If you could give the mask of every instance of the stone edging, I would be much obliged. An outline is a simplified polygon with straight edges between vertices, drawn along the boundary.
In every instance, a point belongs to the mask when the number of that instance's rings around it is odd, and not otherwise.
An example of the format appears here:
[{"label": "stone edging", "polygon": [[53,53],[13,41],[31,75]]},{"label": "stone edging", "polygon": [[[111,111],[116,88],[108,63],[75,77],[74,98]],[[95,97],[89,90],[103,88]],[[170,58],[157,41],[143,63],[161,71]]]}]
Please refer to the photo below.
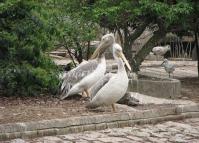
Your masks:
[{"label": "stone edging", "polygon": [[46,120],[35,122],[13,123],[0,125],[0,140],[5,140],[17,138],[30,138],[51,135],[66,134],[70,133],[74,133],[91,130],[100,130],[108,128],[115,128],[120,127],[131,126],[137,124],[152,123],[156,123],[162,121],[172,120],[179,119],[183,119],[193,117],[199,117],[199,104],[195,104],[191,105],[181,105],[164,108],[145,110],[141,110],[126,112],[115,113],[111,114],[97,115],[88,116],[74,117],[59,119]]}]

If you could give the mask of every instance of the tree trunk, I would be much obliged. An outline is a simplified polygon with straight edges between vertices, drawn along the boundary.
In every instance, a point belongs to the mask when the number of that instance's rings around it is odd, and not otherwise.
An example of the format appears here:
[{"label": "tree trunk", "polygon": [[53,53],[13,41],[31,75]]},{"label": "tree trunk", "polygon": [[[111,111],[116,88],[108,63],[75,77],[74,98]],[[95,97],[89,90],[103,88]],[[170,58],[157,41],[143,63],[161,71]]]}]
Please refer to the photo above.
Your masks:
[{"label": "tree trunk", "polygon": [[64,47],[66,48],[69,55],[75,67],[77,66],[73,57],[69,48],[65,45]]},{"label": "tree trunk", "polygon": [[198,79],[199,77],[199,51],[198,38],[197,31],[195,31],[195,41],[196,49],[197,55],[196,53],[197,57],[198,65],[197,64],[198,68]]},{"label": "tree trunk", "polygon": [[[194,30],[195,38],[196,49],[197,55],[196,53],[197,57],[198,65],[197,64],[198,68],[198,79],[199,77],[199,47],[198,40],[199,26],[198,27],[199,23],[199,19],[197,15],[196,16],[194,20],[195,25],[194,29],[196,30]],[[194,0],[194,13],[197,14],[198,12],[198,7],[197,9],[198,4],[198,0]]]},{"label": "tree trunk", "polygon": [[67,43],[64,36],[63,40],[64,38],[64,46],[66,49],[75,67],[77,66],[71,52],[68,46],[67,47]]},{"label": "tree trunk", "polygon": [[148,21],[144,21],[140,26],[136,28],[136,30],[132,33],[130,35],[130,33],[127,28],[125,29],[124,30],[124,53],[128,60],[130,65],[131,65],[131,68],[133,68],[133,63],[132,50],[132,46],[134,41],[143,33],[146,28],[148,24]]},{"label": "tree trunk", "polygon": [[125,38],[124,41],[124,53],[126,57],[129,62],[130,66],[132,66],[132,62],[131,64],[132,58],[132,45],[128,39],[129,38]]},{"label": "tree trunk", "polygon": [[87,61],[89,59],[90,55],[90,41],[88,41],[87,44],[88,44],[87,49]]},{"label": "tree trunk", "polygon": [[83,56],[82,49],[79,43],[77,41],[76,43],[77,49],[77,53],[76,58],[79,64],[80,63],[81,63],[83,59]]},{"label": "tree trunk", "polygon": [[156,42],[160,40],[165,36],[166,32],[160,32],[160,30],[157,31],[153,33],[155,34],[153,36],[142,48],[135,56],[132,60],[131,62],[133,67],[133,72],[137,72],[136,73],[139,71],[141,63],[143,62],[146,56],[150,53],[152,49],[155,45]]}]

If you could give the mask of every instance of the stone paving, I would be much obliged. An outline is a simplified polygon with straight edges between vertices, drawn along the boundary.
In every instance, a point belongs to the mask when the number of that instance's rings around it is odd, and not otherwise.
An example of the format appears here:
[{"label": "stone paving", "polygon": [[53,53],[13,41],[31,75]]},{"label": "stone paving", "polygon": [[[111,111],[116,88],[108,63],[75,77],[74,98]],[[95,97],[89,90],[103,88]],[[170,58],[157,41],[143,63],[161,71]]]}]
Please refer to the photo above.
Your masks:
[{"label": "stone paving", "polygon": [[193,119],[188,119],[181,121],[170,121],[153,125],[149,124],[141,125],[137,125],[132,127],[118,128],[109,129],[98,131],[87,131],[82,133],[72,134],[53,136],[49,136],[33,139],[17,139],[5,142],[3,143],[117,143],[121,142],[128,143],[179,143],[199,143],[199,118],[191,118]]}]

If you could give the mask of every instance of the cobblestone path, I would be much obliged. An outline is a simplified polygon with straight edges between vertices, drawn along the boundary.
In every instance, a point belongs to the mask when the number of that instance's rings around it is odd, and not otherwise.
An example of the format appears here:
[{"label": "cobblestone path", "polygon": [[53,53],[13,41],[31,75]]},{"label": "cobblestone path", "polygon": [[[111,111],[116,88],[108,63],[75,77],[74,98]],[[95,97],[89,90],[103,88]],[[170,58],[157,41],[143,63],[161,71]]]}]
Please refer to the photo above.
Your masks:
[{"label": "cobblestone path", "polygon": [[24,139],[26,140],[21,139],[17,139],[5,142],[8,143],[116,143],[120,142],[129,143],[199,143],[199,118],[191,118],[193,119],[188,119],[181,121],[170,121],[153,125],[149,124],[143,125],[138,125],[131,127],[119,128],[109,129],[98,131],[87,131],[82,133],[63,135],[53,136],[49,136],[33,139]]}]

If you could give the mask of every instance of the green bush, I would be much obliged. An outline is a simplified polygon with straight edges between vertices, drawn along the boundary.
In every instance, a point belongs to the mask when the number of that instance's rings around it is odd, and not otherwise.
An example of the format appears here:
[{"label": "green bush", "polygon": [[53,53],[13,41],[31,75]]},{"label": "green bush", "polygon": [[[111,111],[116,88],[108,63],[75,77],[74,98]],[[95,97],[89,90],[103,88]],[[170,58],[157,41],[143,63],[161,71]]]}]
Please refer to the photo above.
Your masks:
[{"label": "green bush", "polygon": [[48,70],[47,69],[40,67],[34,67],[31,65],[27,63],[23,63],[19,65],[12,63],[7,64],[7,63],[1,65],[0,72],[1,77],[0,78],[0,89],[2,89],[2,93],[6,95],[36,95],[45,92],[49,92],[55,94],[57,91],[59,82],[57,74],[57,71],[52,69],[52,63],[48,62],[45,62],[50,65]]},{"label": "green bush", "polygon": [[57,92],[59,84],[58,74],[59,74],[57,66],[43,53],[52,45],[53,34],[52,31],[56,32],[50,24],[50,19],[43,19],[43,15],[48,15],[49,12],[44,10],[41,13],[39,6],[43,6],[38,1],[30,0],[8,0],[6,1],[0,2],[0,93],[4,95],[37,95],[41,93],[46,92],[54,94]]}]

